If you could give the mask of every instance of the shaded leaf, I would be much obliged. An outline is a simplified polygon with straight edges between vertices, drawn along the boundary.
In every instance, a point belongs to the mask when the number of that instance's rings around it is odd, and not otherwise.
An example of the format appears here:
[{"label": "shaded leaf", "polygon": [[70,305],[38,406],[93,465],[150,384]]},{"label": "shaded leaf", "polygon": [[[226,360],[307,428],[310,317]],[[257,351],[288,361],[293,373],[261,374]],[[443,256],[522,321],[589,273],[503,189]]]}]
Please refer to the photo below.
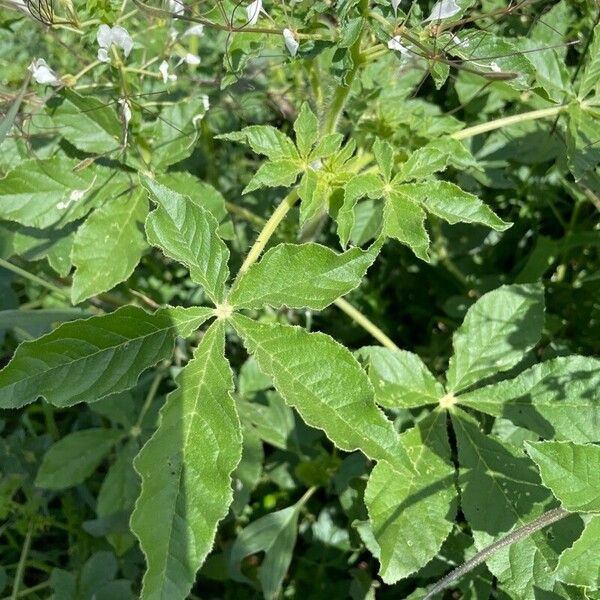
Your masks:
[{"label": "shaded leaf", "polygon": [[110,429],[94,428],[75,432],[67,435],[51,446],[44,456],[36,477],[35,485],[42,488],[58,490],[74,486],[81,483],[96,470],[102,460],[119,438],[123,435],[120,431]]},{"label": "shaded leaf", "polygon": [[449,391],[457,392],[484,378],[509,369],[518,363],[529,350],[538,342],[544,322],[544,299],[543,286],[536,284],[505,285],[484,295],[469,309],[462,324],[455,332],[453,338],[454,355],[451,357],[447,374]]},{"label": "shaded leaf", "polygon": [[460,396],[458,401],[462,404],[492,415],[505,417],[517,425],[530,429],[545,438],[565,439],[577,442],[600,442],[600,407],[597,401],[597,391],[600,387],[600,361],[591,357],[569,356],[556,358],[534,366],[521,373],[514,379],[497,383]]},{"label": "shaded leaf", "polygon": [[452,529],[456,510],[456,493],[452,484],[454,474],[446,428],[446,415],[444,411],[435,411],[415,427],[401,435],[402,442],[415,466],[416,472],[405,471],[400,475],[384,461],[379,462],[371,472],[365,493],[365,499],[375,538],[379,546],[380,575],[386,583],[393,583],[417,571],[437,554],[442,544]]}]

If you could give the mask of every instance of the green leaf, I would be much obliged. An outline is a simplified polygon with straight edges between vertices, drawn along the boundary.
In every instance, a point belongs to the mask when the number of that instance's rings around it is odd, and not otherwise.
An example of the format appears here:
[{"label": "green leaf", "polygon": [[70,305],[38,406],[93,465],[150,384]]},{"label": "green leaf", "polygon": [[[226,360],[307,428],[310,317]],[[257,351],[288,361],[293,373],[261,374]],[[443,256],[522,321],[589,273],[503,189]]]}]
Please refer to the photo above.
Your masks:
[{"label": "green leaf", "polygon": [[63,137],[81,151],[96,154],[103,154],[118,149],[121,145],[124,134],[122,124],[114,109],[103,101],[93,96],[83,96],[69,89],[63,89],[60,94],[49,100],[46,106],[53,123]]},{"label": "green leaf", "polygon": [[360,450],[370,458],[387,460],[393,466],[399,464],[412,468],[405,451],[392,424],[373,402],[373,391],[367,376],[350,352],[327,335],[320,333],[311,333],[293,326],[261,324],[237,314],[233,318],[233,325],[241,336],[248,351],[254,355],[261,370],[272,378],[276,388],[289,406],[296,408],[306,423],[324,431],[334,444],[344,451]]},{"label": "green leaf", "polygon": [[267,304],[277,307],[324,309],[336,299],[357,287],[379,252],[380,244],[373,244],[366,252],[359,248],[353,248],[339,255],[327,247],[315,243],[299,244],[280,244],[272,248],[242,276],[232,291],[229,300],[233,306],[247,308],[260,308]]},{"label": "green leaf", "polygon": [[456,492],[453,485],[454,474],[446,428],[446,415],[444,411],[435,411],[415,427],[401,435],[401,439],[415,466],[416,472],[405,471],[400,475],[384,461],[379,462],[371,472],[365,493],[365,500],[375,537],[379,546],[380,575],[386,583],[393,583],[417,571],[435,557],[452,528],[456,510]]},{"label": "green leaf", "polygon": [[199,93],[195,98],[173,104],[164,108],[156,121],[153,128],[154,138],[152,142],[151,161],[159,170],[183,160],[192,154],[198,137],[198,122],[204,115],[206,111],[204,101]]},{"label": "green leaf", "polygon": [[0,122],[0,146],[2,145],[7,135],[11,130],[30,83],[31,76],[29,73],[24,80],[18,93],[11,104],[9,109],[5,113]]},{"label": "green leaf", "polygon": [[583,99],[589,95],[598,85],[600,81],[600,24],[596,24],[595,28],[591,33],[593,40],[587,51],[588,62],[583,71],[579,86],[578,98]]},{"label": "green leaf", "polygon": [[571,105],[568,110],[567,146],[568,166],[576,180],[580,180],[590,171],[596,168],[600,161],[600,121],[597,116],[592,114],[590,110],[584,110],[576,105]]},{"label": "green leaf", "polygon": [[426,215],[422,208],[407,195],[395,190],[387,195],[384,207],[383,228],[384,235],[395,239],[411,248],[417,257],[425,261],[429,262],[429,237],[424,225]]},{"label": "green leaf", "polygon": [[297,189],[298,194],[301,200],[299,222],[302,227],[311,219],[319,214],[324,214],[327,208],[330,190],[327,180],[321,173],[310,168],[304,172]]},{"label": "green leaf", "polygon": [[397,185],[413,179],[423,179],[443,170],[450,164],[463,167],[474,164],[475,160],[462,142],[448,137],[433,140],[426,145],[411,153],[405,163],[401,165],[398,175],[393,179],[393,184]]},{"label": "green leaf", "polygon": [[600,512],[600,445],[584,445],[571,442],[558,442],[548,441],[535,443],[526,442],[527,451],[539,468],[542,480],[545,486],[549,488],[565,509],[574,512]]},{"label": "green leaf", "polygon": [[298,161],[300,157],[294,144],[291,139],[277,129],[271,126],[249,126],[238,132],[235,132],[214,136],[218,139],[222,139],[241,142],[249,145],[255,153],[265,155],[271,160],[289,159]]},{"label": "green leaf", "polygon": [[72,252],[72,261],[76,268],[71,291],[72,304],[77,304],[88,298],[109,290],[119,283],[127,279],[133,272],[147,246],[142,227],[148,211],[146,196],[142,190],[132,193],[116,197],[94,212],[78,230],[75,236]]},{"label": "green leaf", "polygon": [[191,279],[202,286],[213,302],[220,303],[224,296],[225,283],[229,276],[228,262],[229,251],[226,245],[217,235],[218,223],[209,211],[193,203],[186,197],[172,191],[151,179],[145,177],[141,180],[153,199],[159,205],[157,209],[149,214],[146,223],[146,230],[149,242],[161,248],[166,255],[184,264],[189,271]]},{"label": "green leaf", "polygon": [[36,477],[35,485],[42,488],[58,490],[78,485],[94,472],[104,457],[123,434],[116,430],[100,428],[94,428],[75,432],[67,435],[51,446],[44,456]]},{"label": "green leaf", "polygon": [[[458,446],[459,482],[461,490],[461,508],[471,528],[477,550],[481,550],[502,537],[511,530],[525,526],[546,511],[551,497],[542,485],[533,464],[521,449],[502,442],[496,437],[482,433],[478,423],[459,408],[450,412]],[[553,542],[540,531],[516,543],[499,549],[486,560],[486,564],[499,581],[499,587],[507,593],[508,597],[529,600],[540,598],[540,590],[554,590],[555,579],[552,573],[558,559],[556,547],[561,551],[572,540],[573,524],[569,524],[567,531],[558,533],[557,525],[553,526],[556,538]]]},{"label": "green leaf", "polygon": [[[116,459],[109,469],[104,479],[97,498],[96,509],[97,516],[102,519],[124,515],[128,519],[139,493],[140,485],[133,467],[133,459],[138,450],[138,444],[136,440],[131,440],[117,454]],[[109,533],[107,539],[114,549],[117,555],[121,556],[134,545],[135,539],[129,531]]]},{"label": "green leaf", "polygon": [[242,449],[241,427],[232,397],[233,381],[230,367],[224,356],[225,330],[223,321],[216,321],[206,332],[192,359],[176,378],[178,388],[169,395],[161,413],[160,426],[133,462],[142,479],[142,490],[131,519],[131,526],[146,557],[147,569],[143,579],[142,600],[183,600],[188,597],[197,572],[213,545],[218,523],[225,517],[232,499],[231,475],[240,460]]},{"label": "green leaf", "polygon": [[338,133],[333,133],[322,136],[317,142],[308,159],[311,162],[319,159],[328,157],[335,153],[339,150],[343,140],[343,135]]},{"label": "green leaf", "polygon": [[46,336],[20,345],[9,364],[0,372],[0,408],[19,408],[42,397],[56,406],[65,407],[81,402],[92,402],[134,386],[140,374],[149,367],[170,356],[176,335],[188,335],[213,315],[212,310],[204,307],[184,308],[163,308],[150,315],[138,307],[125,306],[112,313],[84,320],[65,323]]},{"label": "green leaf", "polygon": [[596,590],[600,588],[600,554],[598,550],[598,543],[600,539],[600,514],[589,519],[582,534],[572,547],[568,548],[561,554],[556,572],[556,577],[566,584]]},{"label": "green leaf", "polygon": [[266,515],[258,519],[243,529],[234,542],[229,558],[229,567],[230,575],[234,580],[247,583],[253,582],[241,572],[241,562],[245,557],[262,552],[266,553],[258,571],[258,576],[264,598],[271,600],[277,599],[284,577],[291,562],[297,534],[299,512],[303,504],[301,501],[294,505]]},{"label": "green leaf", "polygon": [[294,125],[294,129],[296,136],[296,144],[300,154],[303,158],[307,158],[313,146],[318,138],[319,123],[317,118],[310,108],[308,103],[304,102],[301,107],[300,111]]},{"label": "green leaf", "polygon": [[523,357],[539,340],[544,322],[544,291],[542,286],[537,284],[503,286],[484,295],[469,309],[462,324],[455,332],[453,338],[454,355],[450,359],[447,377],[449,391],[457,392],[487,377],[509,369],[518,363]]},{"label": "green leaf", "polygon": [[375,401],[383,407],[392,409],[403,408],[414,408],[430,404],[437,403],[444,394],[444,388],[435,378],[420,358],[415,354],[403,350],[393,351],[383,347],[374,346],[361,349],[367,355],[369,363],[369,375],[375,391]]},{"label": "green leaf", "polygon": [[378,175],[370,173],[366,173],[356,175],[350,179],[346,185],[344,192],[344,201],[336,217],[338,227],[337,231],[342,247],[346,247],[355,224],[355,207],[358,200],[363,197],[376,198],[380,198],[383,193],[383,183]]},{"label": "green leaf", "polygon": [[258,170],[245,188],[242,193],[245,194],[263,187],[288,187],[294,184],[302,168],[298,161],[287,159],[281,159],[263,164]]},{"label": "green leaf", "polygon": [[91,208],[90,202],[94,199],[94,192],[90,189],[96,179],[95,174],[101,172],[91,168],[78,172],[73,171],[78,161],[59,156],[46,160],[29,160],[21,162],[0,181],[0,218],[37,228],[45,228],[58,223],[62,226],[85,215]]},{"label": "green leaf", "polygon": [[396,189],[414,200],[419,201],[427,211],[443,219],[452,225],[461,222],[468,223],[478,223],[500,231],[508,229],[512,224],[503,221],[486,205],[476,196],[465,191],[453,183],[439,180],[430,180],[425,183],[405,184]]},{"label": "green leaf", "polygon": [[391,180],[391,175],[394,162],[394,154],[392,146],[387,141],[377,138],[373,146],[373,153],[382,175],[385,181],[388,182]]},{"label": "green leaf", "polygon": [[544,438],[564,439],[579,442],[600,442],[600,406],[596,400],[597,391],[600,387],[600,361],[591,357],[569,356],[554,359],[534,366],[521,373],[514,379],[497,383],[460,396],[458,400],[460,404],[471,407],[494,416],[507,418],[517,425],[534,431]]},{"label": "green leaf", "polygon": [[524,520],[535,504],[547,500],[549,495],[542,485],[533,464],[521,450],[512,447],[493,436],[483,434],[475,420],[461,410],[454,410],[450,413],[458,445],[459,479],[462,492],[461,507],[469,523],[474,531],[487,533],[491,536],[497,536],[510,530],[516,525],[526,524]]}]

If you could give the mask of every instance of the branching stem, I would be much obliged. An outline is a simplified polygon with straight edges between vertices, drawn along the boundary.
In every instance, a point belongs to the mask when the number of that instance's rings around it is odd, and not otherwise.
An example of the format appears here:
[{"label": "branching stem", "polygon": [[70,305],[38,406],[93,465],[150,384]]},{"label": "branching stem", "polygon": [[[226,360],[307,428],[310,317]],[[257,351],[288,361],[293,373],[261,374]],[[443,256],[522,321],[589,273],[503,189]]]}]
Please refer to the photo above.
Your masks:
[{"label": "branching stem", "polygon": [[558,115],[567,108],[566,104],[547,108],[531,111],[494,120],[472,126],[451,134],[450,137],[458,140],[470,138],[485,132],[492,131],[507,126],[527,121],[545,118]]},{"label": "branching stem", "polygon": [[515,543],[531,535],[541,529],[571,514],[562,508],[556,508],[545,513],[533,521],[509,534],[486,547],[465,563],[451,572],[435,584],[423,600],[432,600],[434,596],[442,592],[453,582],[469,572],[485,561],[499,550]]}]

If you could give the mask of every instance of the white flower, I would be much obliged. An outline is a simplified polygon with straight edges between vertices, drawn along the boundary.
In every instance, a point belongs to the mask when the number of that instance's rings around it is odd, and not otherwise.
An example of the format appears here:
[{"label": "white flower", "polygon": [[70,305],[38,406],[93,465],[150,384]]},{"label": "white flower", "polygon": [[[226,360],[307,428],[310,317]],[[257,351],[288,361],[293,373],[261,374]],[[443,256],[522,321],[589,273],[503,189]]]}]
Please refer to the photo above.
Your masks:
[{"label": "white flower", "polygon": [[210,106],[209,98],[208,95],[202,95],[201,99],[202,99],[204,111],[206,112],[209,110]]},{"label": "white flower", "polygon": [[187,53],[183,60],[189,65],[195,65],[193,66],[200,64],[201,60],[200,57],[190,53]]},{"label": "white flower", "polygon": [[392,50],[397,51],[404,55],[408,56],[412,54],[410,50],[400,42],[400,36],[396,36],[388,41],[388,48]]},{"label": "white flower", "polygon": [[112,45],[121,48],[125,57],[128,57],[133,47],[133,41],[127,30],[119,26],[111,27],[103,23],[98,29],[97,34],[97,41],[100,47],[98,51],[98,60],[105,62],[109,62],[108,51]]},{"label": "white flower", "polygon": [[401,2],[401,0],[391,0],[391,3],[395,14],[397,14],[397,9]]},{"label": "white flower", "polygon": [[295,38],[293,33],[291,30],[286,28],[283,32],[284,41],[287,49],[292,57],[296,56],[299,46],[299,42]]},{"label": "white flower", "polygon": [[204,25],[202,24],[198,24],[189,28],[184,32],[182,37],[185,38],[191,36],[195,36],[200,37],[204,35]]},{"label": "white flower", "polygon": [[29,65],[28,69],[32,74],[32,76],[37,83],[56,86],[60,84],[60,80],[57,75],[49,66],[44,59],[40,58],[41,59],[36,59]]},{"label": "white flower", "polygon": [[167,61],[163,60],[159,67],[159,72],[161,73],[163,81],[166,85],[169,81],[174,81],[177,79],[177,75],[173,74],[169,74],[169,66]]},{"label": "white flower", "polygon": [[433,6],[430,16],[425,19],[426,23],[428,21],[440,20],[445,19],[451,17],[460,12],[461,8],[456,4],[455,0],[441,0]]},{"label": "white flower", "polygon": [[180,15],[184,13],[185,8],[182,1],[180,0],[169,0],[169,6],[171,13],[175,14],[176,15]]},{"label": "white flower", "polygon": [[502,70],[498,64],[494,61],[492,61],[489,66],[492,71],[495,72],[501,72]]},{"label": "white flower", "polygon": [[175,42],[177,40],[178,34],[177,30],[173,27],[171,27],[169,33],[169,35],[171,42]]},{"label": "white flower", "polygon": [[262,0],[256,0],[246,7],[247,18],[249,25],[255,25],[258,20],[260,13],[263,11]]}]

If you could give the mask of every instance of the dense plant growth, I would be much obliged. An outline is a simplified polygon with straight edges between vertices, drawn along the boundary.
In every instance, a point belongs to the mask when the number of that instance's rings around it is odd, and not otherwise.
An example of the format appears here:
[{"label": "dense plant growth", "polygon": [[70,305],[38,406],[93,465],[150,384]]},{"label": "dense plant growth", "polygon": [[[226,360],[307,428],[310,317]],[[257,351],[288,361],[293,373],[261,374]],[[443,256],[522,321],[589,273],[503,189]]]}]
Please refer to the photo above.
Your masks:
[{"label": "dense plant growth", "polygon": [[591,2],[330,0],[258,1],[1,0],[0,59],[4,114],[0,123],[0,432],[0,592],[11,598],[178,600],[188,598],[488,598],[524,600],[600,599],[600,382],[598,293],[600,182],[600,7]]}]

